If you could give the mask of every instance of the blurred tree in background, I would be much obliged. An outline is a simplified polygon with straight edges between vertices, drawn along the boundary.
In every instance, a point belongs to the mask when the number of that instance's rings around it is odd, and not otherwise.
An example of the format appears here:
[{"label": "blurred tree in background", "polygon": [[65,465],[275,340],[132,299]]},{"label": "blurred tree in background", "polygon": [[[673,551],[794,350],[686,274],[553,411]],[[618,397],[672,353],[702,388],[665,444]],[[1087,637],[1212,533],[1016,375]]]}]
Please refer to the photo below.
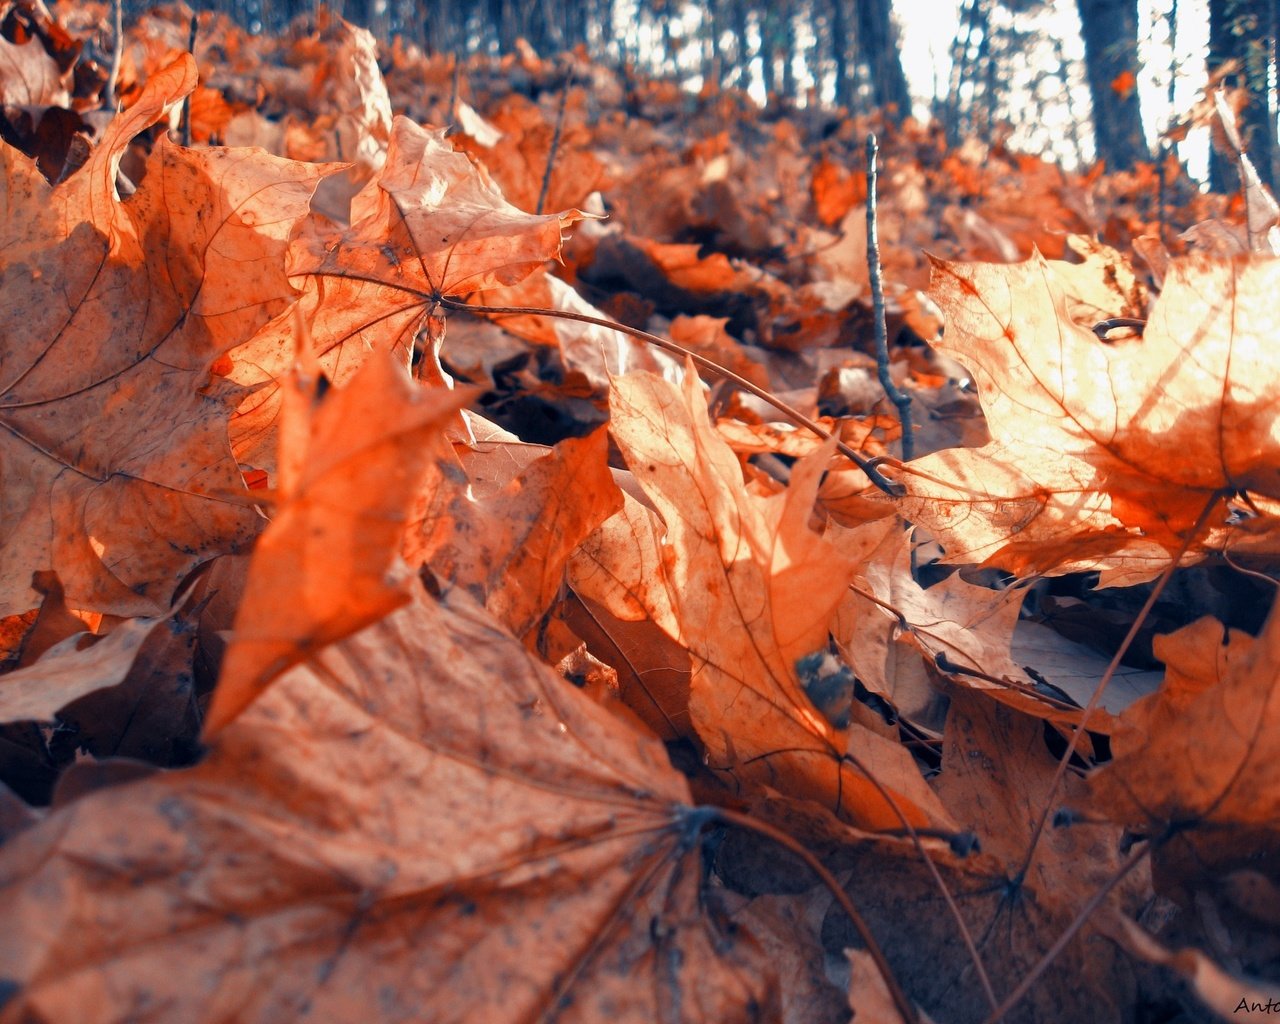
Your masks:
[{"label": "blurred tree in background", "polygon": [[[879,109],[890,122],[913,114],[935,116],[953,143],[970,134],[1012,133],[1023,145],[1077,163],[1099,158],[1115,170],[1152,158],[1155,117],[1145,106],[1156,86],[1142,87],[1144,44],[1160,27],[1170,56],[1177,33],[1207,26],[1208,46],[1193,67],[1182,67],[1171,55],[1160,75],[1172,104],[1174,78],[1216,75],[1235,95],[1248,148],[1265,181],[1276,182],[1278,0],[896,0],[708,0],[698,5],[676,0],[194,0],[195,9],[223,11],[254,31],[274,33],[323,6],[386,39],[399,34],[430,53],[506,55],[526,44],[544,56],[575,49],[591,60],[630,66],[638,74],[669,76],[689,88],[744,88],[764,105],[791,108],[819,103],[857,114]],[[957,28],[946,52],[934,55],[930,92],[922,94],[920,68],[914,67],[914,98],[902,56],[902,38],[913,22],[951,18]],[[1215,155],[1210,164],[1213,184],[1231,188],[1235,173],[1231,161]],[[146,0],[122,0],[126,19],[146,11]]]}]

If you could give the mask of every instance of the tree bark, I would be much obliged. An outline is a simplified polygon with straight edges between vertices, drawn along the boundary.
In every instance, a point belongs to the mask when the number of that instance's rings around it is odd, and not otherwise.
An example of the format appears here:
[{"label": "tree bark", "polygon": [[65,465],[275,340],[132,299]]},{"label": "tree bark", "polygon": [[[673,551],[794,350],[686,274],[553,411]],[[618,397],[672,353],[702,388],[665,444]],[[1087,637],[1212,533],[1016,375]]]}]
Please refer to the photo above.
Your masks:
[{"label": "tree bark", "polygon": [[[1270,86],[1269,67],[1276,55],[1277,15],[1275,0],[1209,0],[1210,27],[1207,66],[1211,75],[1229,61],[1236,62],[1237,68],[1223,79],[1224,86],[1247,89],[1248,103],[1240,115],[1239,128],[1248,153],[1263,181],[1274,188],[1277,181],[1275,166],[1277,147],[1274,97]],[[1211,187],[1219,191],[1232,191],[1240,185],[1233,157],[1223,155],[1215,149],[1211,154],[1210,173]]]},{"label": "tree bark", "polygon": [[1136,78],[1139,69],[1137,47],[1137,0],[1077,0],[1085,47],[1086,73],[1093,106],[1093,122],[1097,155],[1112,170],[1129,169],[1138,161],[1151,159],[1142,125]]},{"label": "tree bark", "polygon": [[911,99],[907,81],[902,65],[897,27],[893,21],[891,0],[859,0],[857,7],[857,44],[861,60],[869,69],[875,104],[891,120],[899,122],[911,114]]},{"label": "tree bark", "polygon": [[845,7],[847,0],[832,0],[831,9],[831,33],[830,40],[834,66],[835,101],[837,105],[852,109],[854,76],[850,75],[848,37],[848,25]]}]

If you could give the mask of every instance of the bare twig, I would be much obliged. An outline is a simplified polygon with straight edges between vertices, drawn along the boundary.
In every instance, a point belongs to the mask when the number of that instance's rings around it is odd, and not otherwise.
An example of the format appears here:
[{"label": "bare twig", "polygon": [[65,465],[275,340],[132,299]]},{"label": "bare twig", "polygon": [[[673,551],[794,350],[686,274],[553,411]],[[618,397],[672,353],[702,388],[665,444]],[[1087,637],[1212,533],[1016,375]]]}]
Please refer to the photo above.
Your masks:
[{"label": "bare twig", "polygon": [[911,396],[895,387],[890,374],[884,297],[882,284],[877,222],[877,179],[876,160],[878,148],[875,133],[869,133],[866,142],[867,169],[866,174],[867,191],[866,204],[867,259],[872,294],[878,376],[884,390],[897,409],[902,431],[902,454],[904,462],[914,458],[914,438],[910,415]]},{"label": "bare twig", "polygon": [[455,119],[457,104],[460,97],[460,83],[461,61],[459,53],[455,51],[453,55],[453,65],[452,69],[450,94],[448,102],[447,117],[451,120]]},{"label": "bare twig", "polygon": [[[583,322],[629,335],[665,351],[693,361],[696,365],[729,381],[783,413],[790,420],[826,441],[833,436],[828,430],[769,392],[730,370],[674,342],[627,325],[587,315],[538,307],[499,307],[474,305],[449,297],[439,297],[439,304],[448,309],[493,315],[536,315]],[[891,497],[902,497],[906,490],[901,485],[884,477],[876,467],[876,460],[869,459],[838,438],[835,448],[859,467],[876,487]]]},{"label": "bare twig", "polygon": [[536,215],[542,215],[549,190],[556,158],[561,140],[568,100],[574,77],[573,67],[570,62],[566,67],[566,76],[561,92],[557,115],[535,211]]},{"label": "bare twig", "polygon": [[102,108],[106,110],[114,110],[117,104],[116,93],[120,67],[123,57],[123,0],[113,0],[113,43],[111,64],[107,81],[104,86],[102,97]]},{"label": "bare twig", "polygon": [[[190,147],[192,142],[190,108],[191,94],[187,94],[183,101],[181,110],[180,131],[181,142],[184,147]],[[198,27],[197,15],[193,12],[190,19],[188,43],[188,52],[194,57]]]}]

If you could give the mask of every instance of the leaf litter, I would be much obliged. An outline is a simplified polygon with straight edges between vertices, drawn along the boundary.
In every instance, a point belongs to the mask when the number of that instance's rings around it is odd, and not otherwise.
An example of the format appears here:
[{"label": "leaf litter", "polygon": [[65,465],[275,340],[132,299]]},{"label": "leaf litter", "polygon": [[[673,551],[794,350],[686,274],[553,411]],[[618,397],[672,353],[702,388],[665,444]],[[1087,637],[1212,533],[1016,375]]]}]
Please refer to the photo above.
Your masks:
[{"label": "leaf litter", "polygon": [[[879,216],[895,384],[912,392],[926,453],[904,464],[888,399],[858,386],[870,347],[858,157],[861,123],[817,139],[799,122],[760,119],[731,94],[678,122],[659,83],[635,83],[633,117],[598,116],[551,62],[525,61],[542,98],[503,97],[500,69],[477,61],[461,98],[434,60],[401,48],[381,74],[373,37],[331,18],[267,41],[205,16],[201,42],[241,56],[206,65],[179,53],[162,9],[140,22],[121,82],[125,111],[59,149],[4,150],[12,242],[0,263],[8,346],[0,366],[5,426],[4,668],[0,675],[0,1019],[747,1021],[1149,1019],[1175,1005],[1190,1016],[1263,997],[1280,977],[1280,878],[1270,751],[1280,660],[1272,602],[1278,492],[1271,256],[1222,248],[1242,230],[1211,195],[1165,211],[1190,231],[1163,250],[1132,178],[1077,179],[995,145],[937,154],[919,125],[881,136],[886,179]],[[597,325],[497,312],[504,305],[565,310],[673,336],[829,425],[905,491],[895,497],[752,397]],[[93,79],[57,80],[34,38],[12,54],[4,94],[81,110]],[[1143,597],[1166,575],[1146,649],[1123,652],[1126,689],[1088,710]],[[166,115],[196,89],[190,150],[168,139]],[[247,74],[292,108],[284,119],[248,99]],[[530,214],[549,161],[553,215]],[[562,95],[568,124],[557,153],[550,128]],[[609,71],[574,76],[610,97]]]}]

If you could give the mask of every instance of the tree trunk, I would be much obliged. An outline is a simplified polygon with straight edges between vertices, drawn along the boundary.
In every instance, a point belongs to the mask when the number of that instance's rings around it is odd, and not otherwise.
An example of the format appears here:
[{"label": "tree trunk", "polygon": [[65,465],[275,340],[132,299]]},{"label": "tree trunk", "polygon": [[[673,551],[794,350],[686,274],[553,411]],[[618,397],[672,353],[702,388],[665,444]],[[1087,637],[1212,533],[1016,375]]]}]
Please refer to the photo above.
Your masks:
[{"label": "tree trunk", "polygon": [[1085,48],[1087,78],[1093,105],[1093,121],[1097,155],[1112,170],[1129,169],[1138,161],[1151,159],[1142,126],[1140,105],[1136,84],[1138,68],[1137,41],[1137,0],[1077,0]]},{"label": "tree trunk", "polygon": [[789,101],[795,101],[797,97],[795,70],[796,48],[795,16],[791,0],[784,0],[781,6],[784,23],[783,62],[782,75],[782,91]]},{"label": "tree trunk", "polygon": [[869,70],[875,105],[881,109],[889,119],[898,122],[911,114],[911,99],[907,81],[902,67],[897,27],[892,20],[892,0],[859,0],[857,7],[857,43],[861,60]]},{"label": "tree trunk", "polygon": [[[1210,32],[1207,65],[1211,75],[1229,61],[1237,61],[1237,69],[1223,79],[1224,86],[1246,88],[1249,102],[1240,115],[1239,127],[1247,152],[1264,182],[1274,187],[1277,179],[1275,168],[1277,147],[1274,98],[1269,79],[1269,67],[1275,58],[1277,29],[1275,3],[1271,0],[1209,0]],[[1216,149],[1211,153],[1210,174],[1212,187],[1219,191],[1234,191],[1240,184],[1233,157],[1220,154]]]},{"label": "tree trunk", "polygon": [[834,64],[835,100],[837,105],[852,109],[854,76],[850,74],[848,38],[848,25],[845,7],[847,0],[832,0],[831,9],[831,34],[830,41]]}]

